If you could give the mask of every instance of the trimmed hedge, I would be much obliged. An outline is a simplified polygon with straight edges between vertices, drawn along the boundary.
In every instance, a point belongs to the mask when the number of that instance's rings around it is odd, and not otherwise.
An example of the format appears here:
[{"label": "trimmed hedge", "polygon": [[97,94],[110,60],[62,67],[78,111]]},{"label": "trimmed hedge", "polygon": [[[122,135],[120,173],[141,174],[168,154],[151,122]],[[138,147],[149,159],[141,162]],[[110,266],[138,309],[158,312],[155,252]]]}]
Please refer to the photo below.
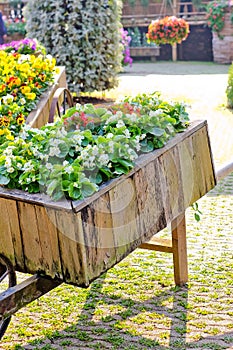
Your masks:
[{"label": "trimmed hedge", "polygon": [[26,28],[28,37],[33,38],[37,38],[56,59],[58,65],[66,66],[67,78],[70,90],[80,92],[103,91],[117,86],[117,74],[121,69],[121,62],[122,56],[121,52],[119,26],[120,10],[116,0],[82,0],[29,0],[24,12],[27,22]]}]

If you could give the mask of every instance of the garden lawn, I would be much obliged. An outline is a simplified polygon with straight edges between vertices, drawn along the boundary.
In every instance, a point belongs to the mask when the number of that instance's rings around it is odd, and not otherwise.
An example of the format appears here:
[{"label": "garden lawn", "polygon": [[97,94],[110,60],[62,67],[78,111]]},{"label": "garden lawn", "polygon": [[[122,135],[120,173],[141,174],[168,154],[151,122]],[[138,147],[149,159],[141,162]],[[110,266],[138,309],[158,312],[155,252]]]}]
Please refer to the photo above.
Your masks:
[{"label": "garden lawn", "polygon": [[[64,284],[22,309],[13,316],[11,324],[0,346],[1,349],[77,349],[81,350],[96,349],[159,349],[233,349],[233,209],[233,173],[197,202],[203,214],[199,223],[195,222],[193,209],[187,210],[187,233],[189,272],[189,282],[187,287],[179,288],[174,286],[172,263],[172,256],[165,253],[147,251],[138,249],[96,281],[87,290]],[[119,88],[109,93],[118,97],[122,94],[144,92],[161,91],[163,96],[184,100],[192,106],[190,113],[191,119],[208,119],[210,134],[216,167],[233,157],[232,137],[233,113],[225,108],[226,100],[225,94],[228,67],[211,64],[177,63],[134,64],[131,70],[121,75]],[[19,279],[26,276],[19,274]]]}]

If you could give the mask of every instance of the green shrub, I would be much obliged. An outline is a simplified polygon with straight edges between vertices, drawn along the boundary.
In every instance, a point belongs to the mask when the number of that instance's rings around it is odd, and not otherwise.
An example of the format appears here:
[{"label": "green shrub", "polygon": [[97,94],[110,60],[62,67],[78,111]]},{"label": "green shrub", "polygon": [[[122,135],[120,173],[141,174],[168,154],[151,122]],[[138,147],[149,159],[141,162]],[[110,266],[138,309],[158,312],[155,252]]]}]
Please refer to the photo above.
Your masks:
[{"label": "green shrub", "polygon": [[121,62],[122,56],[120,44],[119,21],[119,8],[116,0],[88,0],[84,1],[80,0],[29,0],[28,4],[24,12],[27,22],[26,27],[28,37],[37,38],[57,60],[58,65],[62,65],[66,67],[67,78],[69,87],[72,91],[81,92],[102,91],[113,88],[117,85],[117,74],[121,69]]},{"label": "green shrub", "polygon": [[227,98],[227,102],[229,107],[232,108],[233,108],[233,65],[232,63],[229,69],[228,76],[228,85],[226,90]]}]

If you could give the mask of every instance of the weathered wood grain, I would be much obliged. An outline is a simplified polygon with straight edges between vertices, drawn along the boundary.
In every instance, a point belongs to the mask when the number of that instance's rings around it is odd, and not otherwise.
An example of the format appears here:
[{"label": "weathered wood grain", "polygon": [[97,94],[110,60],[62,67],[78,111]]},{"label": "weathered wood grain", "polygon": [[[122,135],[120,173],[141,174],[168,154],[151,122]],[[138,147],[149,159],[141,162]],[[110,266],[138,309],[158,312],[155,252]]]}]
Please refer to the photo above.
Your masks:
[{"label": "weathered wood grain", "polygon": [[56,219],[56,223],[58,232],[58,236],[60,255],[61,260],[62,264],[62,270],[63,280],[68,283],[83,286],[88,286],[89,283],[87,275],[88,264],[86,255],[86,251],[84,243],[84,239],[82,223],[81,213],[77,213],[62,211],[55,211]]},{"label": "weathered wood grain", "polygon": [[113,222],[111,210],[110,205],[110,200],[109,195],[110,194],[106,193],[87,207],[82,210],[81,214],[84,233],[84,241],[86,252],[87,265],[87,269],[88,279],[91,281],[116,263],[116,251],[117,251],[114,233],[113,228]]}]

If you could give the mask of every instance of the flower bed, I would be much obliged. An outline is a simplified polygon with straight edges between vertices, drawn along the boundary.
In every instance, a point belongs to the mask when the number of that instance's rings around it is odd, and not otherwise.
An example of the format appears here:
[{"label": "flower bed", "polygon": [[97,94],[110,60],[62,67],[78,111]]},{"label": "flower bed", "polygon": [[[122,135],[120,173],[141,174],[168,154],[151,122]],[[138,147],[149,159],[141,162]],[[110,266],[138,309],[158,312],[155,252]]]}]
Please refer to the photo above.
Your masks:
[{"label": "flower bed", "polygon": [[98,107],[88,104],[83,106],[79,105],[68,110],[61,120],[38,129],[33,129],[28,126],[23,127],[15,136],[12,142],[7,135],[1,139],[0,152],[0,185],[4,185],[10,188],[22,189],[31,193],[41,191],[49,195],[55,200],[59,200],[65,196],[75,200],[85,198],[96,192],[101,184],[113,178],[126,173],[134,166],[135,159],[142,153],[150,152],[165,145],[167,141],[177,133],[185,129],[188,121],[188,116],[183,104],[177,103],[169,103],[160,99],[158,94],[148,96],[144,95],[133,98],[126,98],[123,103],[113,105],[107,109]]},{"label": "flower bed", "polygon": [[0,135],[8,139],[13,139],[12,133],[14,133],[20,130],[22,124],[24,124],[30,112],[35,109],[41,96],[53,82],[56,70],[55,63],[56,63],[55,59],[48,55],[46,56],[44,50],[39,56],[34,55],[44,49],[40,45],[38,46],[36,41],[28,39],[6,44],[0,46],[0,97],[1,101],[0,108]]}]

